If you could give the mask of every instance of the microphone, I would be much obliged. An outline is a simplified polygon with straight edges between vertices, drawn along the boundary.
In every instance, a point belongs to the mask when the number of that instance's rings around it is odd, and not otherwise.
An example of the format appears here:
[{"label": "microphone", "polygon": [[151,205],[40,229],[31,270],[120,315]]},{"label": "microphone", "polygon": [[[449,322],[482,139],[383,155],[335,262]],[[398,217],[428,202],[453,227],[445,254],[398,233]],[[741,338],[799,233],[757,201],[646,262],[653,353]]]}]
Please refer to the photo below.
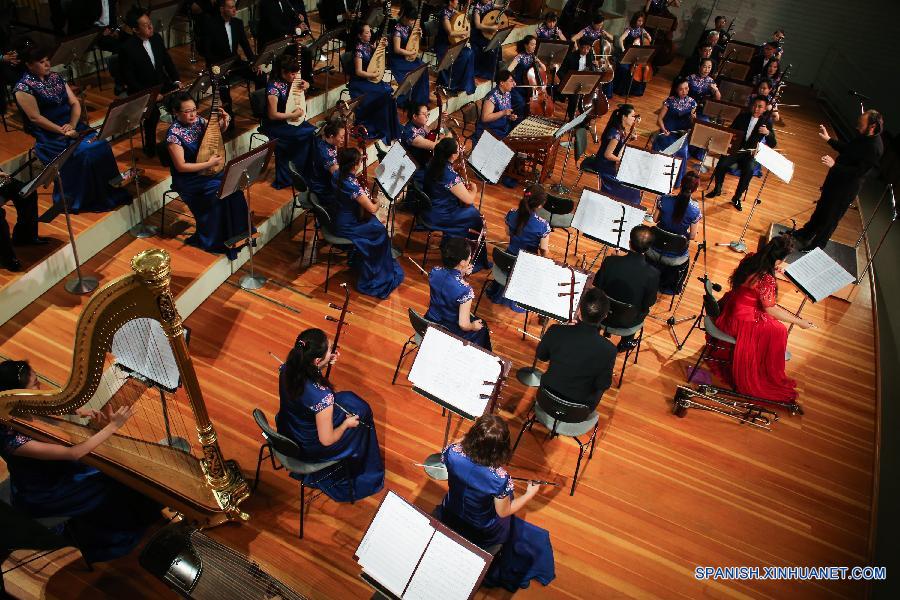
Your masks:
[{"label": "microphone", "polygon": [[867,100],[865,101],[871,100],[871,98],[861,93],[851,89],[847,91],[849,95],[854,96],[862,100]]},{"label": "microphone", "polygon": [[[716,292],[720,292],[722,290],[722,286],[720,284],[713,282],[710,279],[710,284],[712,289]],[[698,277],[697,280],[701,282],[704,282],[709,279],[706,276],[702,277]]]}]

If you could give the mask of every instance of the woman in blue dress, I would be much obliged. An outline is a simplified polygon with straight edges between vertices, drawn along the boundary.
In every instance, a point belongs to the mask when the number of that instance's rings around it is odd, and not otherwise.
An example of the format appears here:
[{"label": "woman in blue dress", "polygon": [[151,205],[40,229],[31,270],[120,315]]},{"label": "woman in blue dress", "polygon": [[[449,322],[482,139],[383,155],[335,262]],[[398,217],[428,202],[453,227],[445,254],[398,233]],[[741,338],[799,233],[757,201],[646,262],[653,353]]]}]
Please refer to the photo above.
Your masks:
[{"label": "woman in blue dress", "polygon": [[614,40],[613,36],[605,30],[605,17],[600,11],[596,11],[591,18],[591,24],[584,27],[572,36],[572,43],[576,48],[580,39],[587,39],[592,43],[599,39],[612,43]]},{"label": "woman in blue dress", "polygon": [[484,98],[479,119],[476,125],[476,129],[472,142],[477,143],[483,131],[488,130],[499,139],[505,138],[511,129],[512,122],[517,121],[519,117],[512,108],[512,93],[516,85],[514,77],[509,70],[503,69],[498,73],[496,87]]},{"label": "woman in blue dress", "polygon": [[[676,79],[672,86],[671,94],[662,104],[658,117],[657,124],[661,128],[652,145],[654,151],[661,152],[685,135],[689,133],[693,126],[693,120],[696,115],[697,101],[689,95],[689,85],[687,81],[682,79]],[[689,145],[686,139],[681,147],[672,155],[681,159],[681,165],[674,183],[675,187],[679,186],[687,164]]]},{"label": "woman in blue dress", "polygon": [[374,216],[379,206],[358,183],[355,173],[361,166],[361,154],[356,148],[342,148],[338,154],[338,169],[333,176],[336,199],[334,218],[336,234],[351,240],[355,251],[350,263],[358,269],[356,288],[361,293],[379,298],[386,298],[404,280],[404,272],[392,254],[391,242],[384,225]]},{"label": "woman in blue dress", "polygon": [[[429,110],[427,104],[421,103],[412,103],[407,106],[408,121],[401,126],[400,139],[402,145],[417,166],[413,176],[413,180],[424,192],[425,188],[425,175],[427,166],[431,161],[438,140],[429,139],[430,132],[428,126]],[[454,135],[448,132],[445,137],[451,137]],[[441,126],[436,122],[435,129]]]},{"label": "woman in blue dress", "polygon": [[[700,177],[696,171],[690,170],[684,174],[678,194],[662,195],[658,198],[653,216],[656,226],[668,232],[686,237],[689,241],[695,239],[699,222],[702,217],[700,207],[692,197],[699,187]],[[678,293],[677,286],[679,270],[671,267],[685,266],[689,259],[689,248],[679,253],[658,249],[652,246],[646,252],[648,260],[660,266],[660,291],[669,294]]]},{"label": "woman in blue dress", "polygon": [[629,134],[636,123],[640,121],[640,116],[636,114],[634,106],[630,104],[622,104],[613,111],[601,137],[600,151],[595,155],[585,158],[581,168],[590,167],[598,172],[599,185],[602,192],[634,206],[640,206],[641,200],[641,195],[639,190],[623,184],[617,180],[616,176],[626,143],[638,137],[633,133]]},{"label": "woman in blue dress", "polygon": [[[385,471],[371,409],[367,402],[353,392],[345,391],[337,392],[321,371],[338,358],[339,354],[331,352],[326,334],[321,329],[307,329],[299,334],[279,374],[279,389],[280,405],[276,420],[278,432],[296,442],[299,447],[301,460],[312,463],[343,460],[350,471],[325,469],[324,474],[314,473],[306,476],[305,485],[319,489],[335,501],[350,502],[376,494],[383,488]],[[299,479],[305,476],[292,474]]]},{"label": "woman in blue dress", "polygon": [[443,523],[473,543],[485,549],[502,544],[499,553],[492,562],[483,582],[486,587],[502,587],[510,591],[527,588],[533,579],[546,586],[556,577],[552,545],[547,531],[516,516],[540,490],[539,484],[529,482],[526,490],[520,497],[515,497],[513,480],[504,468],[511,458],[510,438],[508,425],[500,416],[489,414],[477,418],[462,440],[451,445],[442,452],[442,460],[447,467],[449,491],[434,513]]},{"label": "woman in blue dress", "polygon": [[490,11],[495,9],[493,0],[478,0],[472,10],[472,24],[470,41],[474,54],[474,60],[475,76],[480,78],[489,80],[493,79],[498,63],[500,47],[488,52],[484,50],[492,39],[486,36],[492,35],[498,30],[499,26],[482,22],[483,17]]},{"label": "woman in blue dress", "polygon": [[[468,94],[474,94],[476,87],[475,83],[474,56],[472,48],[465,44],[451,68],[440,72],[437,78],[437,84],[446,88],[451,92],[456,93],[464,92]],[[440,14],[440,23],[433,48],[435,52],[438,63],[442,61],[450,45],[449,36],[451,29],[451,19],[459,9],[459,0],[448,0],[447,5]]]},{"label": "woman in blue dress", "polygon": [[[416,52],[405,49],[413,28],[418,19],[418,11],[415,7],[409,6],[404,9],[399,21],[394,27],[393,34],[390,41],[388,56],[388,66],[398,84],[402,84],[410,73],[424,64]],[[398,98],[398,102],[402,106],[409,102],[428,104],[430,96],[429,72],[426,70],[413,87],[409,95],[403,95]],[[407,60],[408,56],[414,60]]]},{"label": "woman in blue dress", "polygon": [[[433,157],[427,168],[425,176],[425,192],[431,200],[432,208],[422,215],[429,223],[442,231],[444,235],[477,240],[484,226],[483,216],[474,205],[477,200],[477,185],[473,182],[464,182],[453,168],[454,162],[459,159],[459,146],[454,138],[443,138],[435,145]],[[475,259],[475,271],[489,267],[486,251],[482,250]]]},{"label": "woman in blue dress", "polygon": [[[641,46],[649,46],[653,43],[651,37],[644,27],[645,15],[642,11],[637,11],[632,17],[629,24],[620,36],[620,42],[625,52],[634,45]],[[633,81],[632,67],[631,63],[620,63],[617,68],[614,80],[614,93],[621,96],[643,96],[646,86],[646,82]]]},{"label": "woman in blue dress", "polygon": [[[243,192],[239,190],[222,199],[218,195],[224,171],[214,175],[207,175],[202,172],[223,162],[223,157],[216,155],[204,162],[196,162],[200,144],[208,121],[198,115],[195,102],[187,92],[180,92],[170,96],[167,109],[174,119],[165,136],[171,161],[172,189],[176,191],[191,211],[196,221],[196,231],[185,242],[212,253],[224,253],[233,261],[238,252],[224,243],[248,230],[248,207]],[[224,110],[220,109],[218,124],[223,133],[228,126],[230,119]]]},{"label": "woman in blue dress", "polygon": [[[276,141],[275,151],[276,173],[272,185],[276,190],[291,186],[292,182],[289,165],[291,163],[302,172],[307,162],[316,131],[315,127],[306,120],[305,109],[298,108],[290,113],[286,112],[288,95],[295,79],[299,76],[300,64],[296,58],[290,55],[281,55],[275,64],[272,78],[266,88],[267,107],[260,130],[268,137]],[[300,124],[294,125],[288,122],[293,119],[304,119]],[[305,90],[310,86],[303,80],[300,84],[301,89]]]},{"label": "woman in blue dress", "polygon": [[[161,517],[160,506],[95,469],[78,461],[114,434],[133,415],[133,406],[124,406],[113,412],[110,407],[100,411],[79,409],[76,414],[93,420],[100,428],[83,442],[69,446],[35,440],[0,422],[0,456],[8,467],[12,505],[34,518],[57,517],[71,517],[60,534],[72,537],[88,562],[106,561],[129,554],[141,540],[146,529]],[[16,389],[35,389],[39,387],[36,375],[27,362],[9,360],[0,363],[0,391]]]},{"label": "woman in blue dress", "polygon": [[555,41],[567,41],[566,37],[558,25],[558,17],[557,13],[553,11],[549,11],[544,16],[542,23],[537,26],[535,34],[538,40]]},{"label": "woman in blue dress", "polygon": [[698,72],[687,77],[687,81],[689,88],[689,95],[700,105],[708,98],[712,98],[716,100],[721,100],[721,94],[715,81],[710,75],[712,71],[713,65],[712,59],[701,59]]},{"label": "woman in blue dress", "polygon": [[[44,166],[62,152],[88,128],[81,120],[81,105],[63,77],[51,70],[47,50],[33,45],[26,54],[25,61],[27,69],[15,87],[15,98],[25,117],[25,131],[35,138],[35,153]],[[96,139],[96,133],[91,133],[80,140],[78,149],[66,161],[59,173],[71,213],[88,212],[105,212],[132,201],[127,190],[112,187],[109,183],[120,176],[114,155],[108,142]],[[53,203],[61,203],[61,197],[58,182],[54,180]]]},{"label": "woman in blue dress", "polygon": [[311,151],[312,156],[306,171],[308,185],[324,208],[325,208],[333,215],[336,208],[334,181],[334,174],[338,169],[337,154],[338,156],[337,146],[345,134],[345,123],[341,120],[330,120],[324,126],[319,136],[315,136],[313,147]]},{"label": "woman in blue dress", "polygon": [[490,332],[483,320],[474,318],[471,311],[474,294],[472,287],[464,279],[472,272],[471,255],[471,246],[467,239],[447,237],[442,240],[441,249],[442,267],[433,267],[429,274],[430,299],[425,318],[436,323],[451,332],[487,350],[491,350]]},{"label": "woman in blue dress", "polygon": [[[513,77],[517,86],[529,86],[528,73],[533,67],[547,71],[547,67],[536,57],[537,39],[534,35],[527,35],[516,44],[518,53],[509,64],[508,69],[513,73]],[[520,121],[530,114],[529,104],[532,96],[533,89],[529,87],[515,87],[512,94],[512,109]]]},{"label": "woman in blue dress", "polygon": [[[507,249],[508,254],[517,255],[521,250],[542,256],[547,256],[549,248],[549,237],[551,230],[548,221],[537,214],[538,210],[543,207],[546,201],[546,192],[541,184],[531,184],[524,192],[517,209],[510,210],[505,217],[505,221],[510,239]],[[493,302],[507,306],[516,312],[521,313],[525,311],[512,302],[503,297],[504,288],[496,282],[491,280],[486,289],[487,295]]]},{"label": "woman in blue dress", "polygon": [[387,144],[398,138],[400,125],[397,115],[397,108],[391,86],[383,81],[373,82],[368,79],[375,75],[368,70],[375,48],[370,42],[372,34],[371,29],[366,23],[359,28],[357,38],[358,42],[355,49],[353,72],[348,87],[351,98],[364,97],[356,109],[356,120],[365,127],[370,139],[380,139]]}]

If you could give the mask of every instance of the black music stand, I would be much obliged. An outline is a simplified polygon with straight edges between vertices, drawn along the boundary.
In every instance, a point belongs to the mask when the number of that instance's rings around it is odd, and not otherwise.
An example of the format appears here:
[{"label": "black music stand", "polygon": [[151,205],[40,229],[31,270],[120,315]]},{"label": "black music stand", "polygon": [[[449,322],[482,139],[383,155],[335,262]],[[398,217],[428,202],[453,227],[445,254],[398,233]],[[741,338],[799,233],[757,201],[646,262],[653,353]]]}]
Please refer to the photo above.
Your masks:
[{"label": "black music stand", "polygon": [[452,82],[453,72],[452,68],[462,50],[466,47],[468,40],[464,39],[448,47],[447,51],[435,70],[435,75],[438,76],[444,71],[449,69],[447,89],[452,90],[453,88]]},{"label": "black music stand", "polygon": [[222,181],[218,195],[219,201],[238,191],[244,191],[246,200],[248,225],[246,233],[229,240],[226,245],[234,242],[245,241],[249,248],[250,273],[244,276],[240,281],[241,288],[248,291],[259,289],[264,286],[267,280],[264,276],[256,275],[254,268],[253,231],[252,214],[249,189],[251,185],[266,170],[276,142],[272,140],[229,161],[223,171]]},{"label": "black music stand", "polygon": [[85,136],[93,132],[92,128],[82,132],[70,142],[69,146],[49,162],[39,174],[20,191],[21,197],[26,197],[39,187],[46,188],[55,180],[58,187],[66,221],[66,226],[75,264],[76,278],[68,280],[65,284],[66,291],[73,294],[88,294],[97,288],[99,284],[98,278],[91,276],[83,276],[81,269],[81,263],[78,255],[75,237],[73,232],[68,201],[66,197],[59,171],[64,164],[77,149]]},{"label": "black music stand", "polygon": [[494,79],[499,71],[499,65],[502,58],[502,46],[511,33],[515,28],[514,24],[497,30],[482,52],[487,53],[497,50],[497,57],[495,62]]},{"label": "black music stand", "polygon": [[630,93],[634,79],[634,73],[637,68],[648,64],[655,53],[655,48],[639,46],[633,46],[627,50],[620,62],[622,64],[630,64],[631,68],[629,74],[629,79],[626,92],[625,103],[629,103]]},{"label": "black music stand", "polygon": [[107,114],[97,139],[107,140],[128,134],[131,160],[130,170],[134,180],[136,191],[136,198],[140,221],[130,229],[130,233],[137,238],[146,238],[157,234],[157,227],[145,225],[145,214],[140,183],[140,174],[137,168],[134,144],[134,132],[141,127],[143,115],[159,93],[159,86],[155,86],[125,98],[115,100],[108,108]]},{"label": "black music stand", "polygon": [[[162,35],[162,32],[166,32],[166,46],[171,48],[171,40],[168,39],[172,23],[179,13],[183,4],[182,2],[175,1],[173,2],[152,7],[151,12],[151,18],[155,26],[156,31]],[[192,45],[192,57],[194,57]],[[196,62],[196,58],[191,62]]]},{"label": "black music stand", "polygon": [[[580,97],[587,93],[591,93],[600,83],[602,74],[592,71],[575,71],[567,74],[560,87],[560,95],[575,95]],[[559,181],[550,187],[550,191],[557,194],[566,196],[571,193],[570,189],[562,183],[574,142],[574,132],[590,115],[591,111],[586,111],[564,125],[556,132],[555,137],[559,138],[569,132],[569,142]]]},{"label": "black music stand", "polygon": [[291,37],[284,38],[268,42],[263,49],[257,56],[252,65],[252,69],[264,69],[273,63],[276,56],[280,54],[291,42]]},{"label": "black music stand", "polygon": [[427,77],[427,64],[423,64],[408,74],[406,78],[396,89],[393,94],[394,99],[396,100],[401,96],[409,94],[412,89],[423,75]]},{"label": "black music stand", "polygon": [[538,44],[536,51],[536,57],[550,69],[555,64],[558,68],[564,61],[570,48],[570,44],[566,42],[562,42],[546,40],[541,40]]},{"label": "black music stand", "polygon": [[[98,31],[89,31],[89,32],[68,37],[63,39],[50,57],[50,68],[64,64],[69,74],[69,79],[74,85],[76,78],[75,72],[73,64],[77,61],[84,62],[84,58],[96,41],[100,34]],[[97,78],[98,88],[101,84],[100,72],[99,65],[95,65]]]},{"label": "black music stand", "polygon": [[[312,64],[315,65],[323,57],[322,50],[325,46],[334,40],[339,38],[345,33],[345,26],[340,26],[323,34],[310,45],[309,50],[312,57]],[[325,85],[324,90],[327,95],[330,74],[333,69],[330,65],[325,68]],[[310,84],[313,84],[315,69],[313,69],[314,73],[310,74]]]}]

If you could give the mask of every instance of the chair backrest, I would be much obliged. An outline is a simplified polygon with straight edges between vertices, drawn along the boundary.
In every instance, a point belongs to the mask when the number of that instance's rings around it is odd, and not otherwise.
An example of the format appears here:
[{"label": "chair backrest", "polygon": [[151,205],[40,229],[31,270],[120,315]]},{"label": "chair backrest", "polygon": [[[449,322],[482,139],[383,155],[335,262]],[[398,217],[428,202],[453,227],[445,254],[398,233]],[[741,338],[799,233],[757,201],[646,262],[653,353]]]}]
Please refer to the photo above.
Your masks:
[{"label": "chair backrest", "polygon": [[330,215],[327,211],[318,201],[313,195],[310,195],[310,204],[318,227],[330,233],[333,228],[332,219]]},{"label": "chair backrest", "polygon": [[354,58],[355,54],[352,52],[347,51],[340,53],[340,63],[341,69],[349,78],[354,72]]},{"label": "chair backrest", "polygon": [[639,324],[642,319],[639,311],[637,307],[631,304],[620,301],[608,296],[610,304],[610,310],[600,326],[610,328],[621,329],[633,327]]},{"label": "chair backrest", "polygon": [[249,97],[251,110],[254,117],[261,120],[266,113],[266,88],[261,88],[251,92]]},{"label": "chair backrest", "polygon": [[463,117],[463,128],[468,130],[469,124],[473,126],[477,123],[478,117],[478,108],[473,100],[461,106],[460,111]]},{"label": "chair backrest", "polygon": [[516,256],[495,245],[492,251],[492,256],[495,266],[508,276],[512,269],[516,259]]},{"label": "chair backrest", "polygon": [[547,194],[547,199],[544,205],[545,210],[552,215],[567,215],[573,213],[575,209],[575,204],[574,200],[553,195],[554,194]]},{"label": "chair backrest", "polygon": [[288,166],[293,186],[297,193],[303,193],[309,190],[309,185],[305,178],[297,169],[293,162],[289,161]]},{"label": "chair backrest", "polygon": [[415,332],[422,336],[424,336],[428,326],[431,325],[436,326],[436,324],[427,319],[412,308],[408,308],[408,314],[411,326],[412,326]]},{"label": "chair backrest", "polygon": [[415,213],[417,214],[429,211],[432,207],[432,202],[429,196],[423,191],[419,187],[417,183],[413,182],[407,187],[407,200],[413,203]]},{"label": "chair backrest", "polygon": [[298,457],[300,453],[299,447],[296,442],[285,436],[279,433],[270,426],[264,413],[259,408],[255,408],[252,413],[253,417],[266,439],[277,453],[291,457]]},{"label": "chair backrest", "polygon": [[588,147],[587,132],[587,128],[579,127],[574,130],[574,149],[576,161],[580,159],[584,154]]},{"label": "chair backrest", "polygon": [[718,301],[715,296],[712,283],[708,278],[704,278],[704,287],[705,291],[703,300],[704,304],[704,308],[707,314],[710,318],[715,319],[721,314],[721,310]]},{"label": "chair backrest", "polygon": [[580,423],[588,420],[594,412],[592,408],[583,404],[573,403],[563,399],[543,387],[539,387],[536,402],[541,409],[555,420],[565,423]]},{"label": "chair backrest", "polygon": [[656,250],[669,253],[683,254],[688,248],[689,244],[689,240],[686,236],[674,233],[657,226],[654,229],[655,234],[652,246]]}]

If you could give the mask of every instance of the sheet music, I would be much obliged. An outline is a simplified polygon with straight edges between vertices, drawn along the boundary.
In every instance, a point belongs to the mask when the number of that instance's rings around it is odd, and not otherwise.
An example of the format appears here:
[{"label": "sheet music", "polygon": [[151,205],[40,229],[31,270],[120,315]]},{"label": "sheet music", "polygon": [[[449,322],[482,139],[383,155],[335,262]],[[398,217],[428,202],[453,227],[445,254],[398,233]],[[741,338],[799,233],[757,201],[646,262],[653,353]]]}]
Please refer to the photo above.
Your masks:
[{"label": "sheet music", "polygon": [[179,387],[180,381],[179,372],[175,358],[168,340],[159,321],[148,318],[138,318],[128,322],[114,333],[111,351],[117,363],[158,385],[166,389],[173,390]]},{"label": "sheet music", "polygon": [[668,156],[672,156],[682,148],[686,142],[687,139],[690,132],[686,132],[681,136],[674,142],[663,150],[662,149],[662,153]]},{"label": "sheet music", "polygon": [[626,145],[616,178],[622,183],[634,186],[660,194],[668,194],[672,191],[682,160],[678,158],[652,153]]},{"label": "sheet music", "polygon": [[514,152],[504,143],[485,131],[472,151],[469,158],[469,162],[482,176],[493,184],[497,183],[514,156]]},{"label": "sheet music", "polygon": [[558,139],[560,138],[571,130],[579,126],[590,116],[592,111],[585,111],[558,129],[554,135],[554,137]]},{"label": "sheet music", "polygon": [[391,199],[395,199],[413,175],[416,169],[416,165],[399,142],[394,142],[388,152],[376,168],[375,174],[378,182],[387,196]]},{"label": "sheet music", "polygon": [[755,154],[755,160],[786,183],[791,181],[794,171],[794,164],[780,153],[760,142],[757,147]]},{"label": "sheet music", "polygon": [[367,573],[398,597],[402,596],[404,591],[435,531],[428,518],[393,492],[389,491],[356,551],[359,563]]},{"label": "sheet music", "polygon": [[403,600],[467,600],[475,587],[486,562],[483,558],[439,531],[436,531],[426,551],[403,596]]},{"label": "sheet music", "polygon": [[[459,410],[466,415],[476,418],[485,412],[489,399],[481,396],[489,396],[494,388],[494,384],[500,377],[502,369],[500,359],[471,344],[465,344],[460,340],[437,328],[429,327],[417,353],[408,378],[415,386]],[[485,380],[492,383],[484,384]]]},{"label": "sheet music", "polygon": [[791,263],[785,270],[785,274],[790,276],[814,302],[818,302],[854,282],[854,278],[821,248],[816,248]]},{"label": "sheet music", "polygon": [[[575,271],[576,282],[574,303],[570,304],[571,278],[571,271],[564,266],[556,264],[552,259],[520,251],[503,295],[509,300],[532,307],[564,321],[570,320],[570,306],[577,307],[588,277],[586,273]],[[568,293],[564,296],[559,296],[560,293]],[[558,285],[565,282],[566,286]]]},{"label": "sheet music", "polygon": [[[632,228],[643,223],[646,212],[642,209],[628,205],[593,191],[584,189],[572,222],[572,226],[585,234],[597,239],[610,246],[628,250],[630,233]],[[617,231],[620,225],[616,221],[622,219],[622,207],[625,207],[625,221],[623,225],[621,237]]]}]

